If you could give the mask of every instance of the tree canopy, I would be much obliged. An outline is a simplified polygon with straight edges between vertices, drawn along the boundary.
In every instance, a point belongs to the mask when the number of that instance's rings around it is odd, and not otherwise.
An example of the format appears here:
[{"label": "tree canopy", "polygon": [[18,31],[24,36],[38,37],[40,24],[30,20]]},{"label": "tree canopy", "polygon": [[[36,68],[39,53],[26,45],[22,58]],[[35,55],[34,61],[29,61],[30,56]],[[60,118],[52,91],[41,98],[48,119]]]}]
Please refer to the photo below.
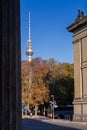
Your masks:
[{"label": "tree canopy", "polygon": [[49,102],[50,98],[50,95],[54,95],[56,101],[58,105],[61,105],[72,104],[73,99],[74,95],[74,71],[73,64],[65,63],[60,63],[54,60],[55,59],[43,60],[39,57],[32,59],[31,63],[30,63],[27,61],[22,61],[22,102],[27,105],[28,103],[32,106],[38,106],[45,103],[45,102]]},{"label": "tree canopy", "polygon": [[[31,63],[26,62],[28,61],[23,61],[22,64],[22,97],[23,103],[27,104],[29,103],[32,107],[34,106],[36,107],[37,105],[37,107],[42,104],[44,104],[44,102],[48,102],[49,100],[49,92],[50,94],[49,88],[45,81],[46,81],[46,77],[49,71],[49,67],[46,60],[42,60],[41,58],[37,58],[33,59]],[[28,99],[27,97],[28,95]]]}]

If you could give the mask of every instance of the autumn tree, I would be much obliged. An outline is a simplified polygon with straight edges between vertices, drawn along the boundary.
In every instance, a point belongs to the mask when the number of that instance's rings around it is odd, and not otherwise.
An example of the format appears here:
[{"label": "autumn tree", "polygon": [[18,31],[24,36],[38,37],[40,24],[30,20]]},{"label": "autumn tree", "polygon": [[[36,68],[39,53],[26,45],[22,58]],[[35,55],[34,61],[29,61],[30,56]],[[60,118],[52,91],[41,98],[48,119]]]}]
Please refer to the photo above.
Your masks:
[{"label": "autumn tree", "polygon": [[[58,105],[71,104],[73,100],[74,94],[74,71],[73,64],[65,63],[60,63],[56,61],[54,59],[44,60],[40,59],[42,58],[36,58],[32,60],[31,65],[26,61],[23,61],[22,64],[22,101],[26,104],[28,104],[29,102],[30,105],[35,107],[37,111],[39,105],[43,104],[49,100],[49,95],[54,95],[55,99],[56,100]],[[29,88],[29,75],[31,75],[31,85]],[[31,74],[29,74],[29,72],[31,69]],[[28,99],[27,94],[29,97]],[[25,92],[28,92],[28,95],[27,93]],[[26,90],[27,88],[27,91]]]},{"label": "autumn tree", "polygon": [[[31,64],[30,66],[28,62],[23,62],[22,65],[22,85],[23,85],[22,89],[23,103],[24,101],[26,105],[27,104],[29,103],[30,105],[35,107],[35,114],[37,114],[37,110],[39,105],[42,104],[44,104],[44,102],[48,102],[49,98],[49,89],[46,83],[46,78],[47,74],[49,71],[49,67],[46,60],[42,60],[41,58],[36,58],[32,60]],[[29,72],[31,69],[31,85],[28,90],[29,90],[29,96],[27,101],[26,98],[27,100],[26,96],[27,98],[26,90],[28,85],[29,87],[29,77],[28,79]]]},{"label": "autumn tree", "polygon": [[28,68],[27,63],[29,62],[25,61],[23,61],[22,60],[21,65],[22,79],[22,104],[27,105],[28,103],[27,95],[28,83]]},{"label": "autumn tree", "polygon": [[43,102],[48,102],[49,98],[49,89],[46,83],[46,81],[47,75],[49,71],[49,67],[46,60],[42,60],[41,58],[37,58],[33,59],[31,66],[32,66],[32,73],[33,77],[32,84],[33,91],[32,98],[34,100],[32,100],[35,107],[36,112],[38,108],[38,105],[43,104],[45,103]]}]

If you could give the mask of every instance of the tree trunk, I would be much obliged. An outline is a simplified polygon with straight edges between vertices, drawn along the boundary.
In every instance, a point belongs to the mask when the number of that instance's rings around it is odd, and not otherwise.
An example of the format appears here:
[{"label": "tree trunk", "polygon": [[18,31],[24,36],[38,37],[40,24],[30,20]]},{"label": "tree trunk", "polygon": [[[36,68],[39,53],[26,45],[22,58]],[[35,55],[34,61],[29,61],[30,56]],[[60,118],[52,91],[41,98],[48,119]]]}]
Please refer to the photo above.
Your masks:
[{"label": "tree trunk", "polygon": [[38,105],[35,105],[35,116],[37,116]]}]

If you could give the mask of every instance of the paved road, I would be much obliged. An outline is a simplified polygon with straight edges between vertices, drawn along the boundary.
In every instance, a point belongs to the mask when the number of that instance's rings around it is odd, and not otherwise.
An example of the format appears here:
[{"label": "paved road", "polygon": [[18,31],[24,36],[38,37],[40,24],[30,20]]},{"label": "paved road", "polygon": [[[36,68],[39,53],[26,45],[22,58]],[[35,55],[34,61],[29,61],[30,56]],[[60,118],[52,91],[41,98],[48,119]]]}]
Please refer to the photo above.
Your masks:
[{"label": "paved road", "polygon": [[22,121],[22,130],[87,130],[87,124],[85,123],[77,123],[69,121],[66,121],[54,119],[54,120],[41,117],[37,118],[23,118]]}]

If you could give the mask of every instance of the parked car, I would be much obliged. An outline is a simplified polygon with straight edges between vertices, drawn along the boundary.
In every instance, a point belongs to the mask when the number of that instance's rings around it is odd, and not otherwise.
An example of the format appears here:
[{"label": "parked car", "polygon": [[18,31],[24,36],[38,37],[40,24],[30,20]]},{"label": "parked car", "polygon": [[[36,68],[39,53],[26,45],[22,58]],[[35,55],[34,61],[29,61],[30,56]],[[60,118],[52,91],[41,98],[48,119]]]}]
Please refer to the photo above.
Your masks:
[{"label": "parked car", "polygon": [[54,114],[54,118],[59,119],[57,118],[64,119],[70,119],[71,120],[73,113],[73,106],[62,106],[58,107],[56,110],[55,108]]}]

